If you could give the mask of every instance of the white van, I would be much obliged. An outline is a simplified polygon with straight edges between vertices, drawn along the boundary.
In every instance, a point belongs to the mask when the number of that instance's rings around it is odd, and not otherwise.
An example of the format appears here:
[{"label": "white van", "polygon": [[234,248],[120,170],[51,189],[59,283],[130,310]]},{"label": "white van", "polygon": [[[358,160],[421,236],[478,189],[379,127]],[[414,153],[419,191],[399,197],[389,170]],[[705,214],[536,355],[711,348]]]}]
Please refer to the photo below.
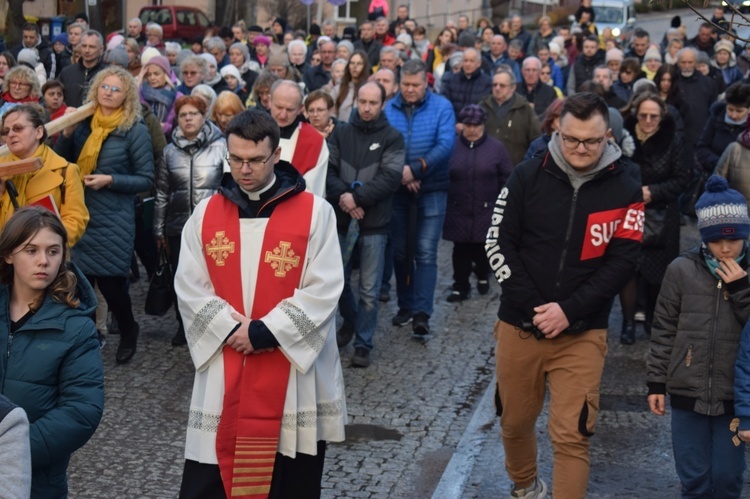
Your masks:
[{"label": "white van", "polygon": [[[633,0],[592,0],[592,6],[595,12],[595,25],[600,35],[606,27],[611,28],[614,37],[625,40],[635,28],[636,16],[635,6]],[[575,26],[575,21],[573,20]]]}]

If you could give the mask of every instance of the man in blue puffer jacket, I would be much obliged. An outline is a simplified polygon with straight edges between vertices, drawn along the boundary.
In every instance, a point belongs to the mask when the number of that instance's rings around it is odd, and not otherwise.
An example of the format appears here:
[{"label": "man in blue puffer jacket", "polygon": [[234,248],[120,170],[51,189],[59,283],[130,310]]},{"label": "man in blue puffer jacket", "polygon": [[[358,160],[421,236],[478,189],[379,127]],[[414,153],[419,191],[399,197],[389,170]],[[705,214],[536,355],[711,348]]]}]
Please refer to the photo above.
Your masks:
[{"label": "man in blue puffer jacket", "polygon": [[386,104],[385,113],[391,125],[404,135],[406,156],[402,177],[402,186],[394,197],[391,224],[391,231],[399,310],[391,323],[401,326],[413,321],[413,333],[422,336],[429,334],[429,318],[432,313],[437,273],[437,250],[445,215],[449,177],[449,163],[455,140],[455,118],[452,106],[447,99],[429,91],[427,87],[426,67],[421,60],[409,60],[401,67],[400,93]]}]

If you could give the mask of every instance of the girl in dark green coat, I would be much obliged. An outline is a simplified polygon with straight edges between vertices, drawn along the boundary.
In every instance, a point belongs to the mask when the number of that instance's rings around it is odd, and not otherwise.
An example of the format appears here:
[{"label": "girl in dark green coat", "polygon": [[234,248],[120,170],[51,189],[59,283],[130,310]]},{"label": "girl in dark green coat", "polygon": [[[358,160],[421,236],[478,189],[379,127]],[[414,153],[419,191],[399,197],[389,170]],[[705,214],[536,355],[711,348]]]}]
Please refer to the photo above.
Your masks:
[{"label": "girl in dark green coat", "polygon": [[93,290],[86,279],[68,263],[67,234],[59,218],[48,210],[38,207],[26,207],[16,211],[0,233],[0,346],[7,354],[0,356],[0,391],[28,413],[32,468],[32,498],[67,498],[67,467],[71,454],[86,443],[96,430],[102,416],[104,401],[102,364],[95,326],[91,318],[96,306]]}]

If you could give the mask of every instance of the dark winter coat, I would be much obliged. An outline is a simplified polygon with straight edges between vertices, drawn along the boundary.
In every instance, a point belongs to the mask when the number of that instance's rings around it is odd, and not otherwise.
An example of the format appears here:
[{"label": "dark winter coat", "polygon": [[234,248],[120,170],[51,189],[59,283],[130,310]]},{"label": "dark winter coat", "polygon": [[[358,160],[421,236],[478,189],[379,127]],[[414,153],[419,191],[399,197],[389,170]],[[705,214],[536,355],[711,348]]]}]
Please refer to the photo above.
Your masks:
[{"label": "dark winter coat", "polygon": [[572,65],[567,86],[569,96],[579,91],[580,86],[586,81],[592,80],[595,68],[600,65],[605,64],[605,52],[599,48],[593,57],[589,58],[582,53],[578,55]]},{"label": "dark winter coat", "polygon": [[[364,218],[359,222],[361,234],[371,234],[386,233],[391,218],[393,194],[400,188],[405,158],[404,138],[401,133],[390,125],[383,113],[373,122],[364,122],[356,111],[352,116],[350,123],[342,123],[335,128],[328,140],[329,154],[329,163],[326,184],[327,197],[336,214],[338,231],[345,234],[352,217],[342,211],[338,203],[340,196],[346,192],[351,192],[358,207],[362,207],[365,213]],[[353,182],[360,182],[361,186],[353,187]]]},{"label": "dark winter coat", "polygon": [[709,118],[709,110],[712,104],[717,100],[718,92],[715,82],[696,70],[690,77],[678,76],[677,85],[680,98],[686,105],[681,110],[685,126],[685,144],[692,151],[703,129]]},{"label": "dark winter coat", "polygon": [[[113,184],[98,190],[85,188],[85,202],[91,215],[85,234],[72,250],[72,259],[86,276],[127,276],[131,265],[135,234],[135,194],[151,190],[154,179],[154,161],[151,137],[145,125],[139,121],[126,132],[115,130],[104,141],[98,157],[95,173],[113,176]],[[91,132],[90,119],[78,125],[72,137],[68,138],[61,134],[53,149],[70,162],[77,161],[81,150]]]},{"label": "dark winter coat", "polygon": [[367,53],[369,62],[371,68],[379,64],[380,51],[383,45],[380,41],[376,39],[366,42],[362,38],[353,43],[355,50],[362,50]]},{"label": "dark winter coat", "polygon": [[745,124],[737,125],[731,125],[725,122],[726,110],[726,101],[716,102],[711,106],[708,119],[698,141],[695,149],[695,153],[701,166],[705,172],[713,172],[717,165],[718,160],[725,150],[732,142],[736,141],[739,134],[745,130]]},{"label": "dark winter coat", "polygon": [[[410,166],[415,179],[421,181],[420,193],[447,191],[449,187],[449,162],[455,142],[455,116],[451,105],[445,98],[428,90],[424,98],[413,107],[404,102],[400,92],[392,99],[387,102],[384,111],[389,123],[404,136],[406,155],[406,164]],[[402,187],[399,192],[406,193],[406,188]],[[425,161],[426,167],[421,164],[420,158]]]},{"label": "dark winter coat", "polygon": [[533,110],[539,118],[544,113],[551,103],[557,99],[557,95],[553,87],[538,81],[535,86],[529,90],[526,84],[522,81],[516,85],[516,93],[524,97],[528,103],[533,104]]},{"label": "dark winter coat", "polygon": [[[673,261],[669,266],[662,284],[652,327],[650,352],[647,358],[647,380],[650,394],[670,394],[671,406],[705,415],[734,414],[734,369],[739,347],[742,329],[750,316],[750,282],[747,277],[727,284],[713,276],[709,270],[700,248],[696,248]],[[747,256],[740,266],[748,269]]]},{"label": "dark winter coat", "polygon": [[89,84],[96,74],[106,67],[101,58],[93,68],[86,68],[80,59],[77,64],[71,64],[63,69],[59,76],[59,80],[64,86],[64,101],[68,107],[80,107],[88,91]]},{"label": "dark winter coat", "polygon": [[624,83],[620,80],[616,80],[612,85],[611,90],[620,100],[625,102],[625,103],[629,102],[632,96],[633,92],[634,85],[637,80],[634,80],[629,83]]},{"label": "dark winter coat", "polygon": [[490,65],[493,70],[498,66],[502,64],[509,66],[512,70],[516,80],[518,82],[522,81],[522,76],[520,71],[519,64],[514,60],[510,58],[506,51],[501,57],[494,61],[491,54],[492,53],[488,52],[483,53],[483,58],[488,61]]},{"label": "dark winter coat", "polygon": [[60,498],[67,496],[66,470],[72,453],[84,445],[95,432],[103,413],[104,399],[103,367],[95,325],[92,320],[97,304],[93,289],[80,272],[75,271],[78,281],[76,294],[81,304],[75,309],[56,302],[48,295],[39,310],[14,332],[10,332],[9,300],[10,291],[8,286],[0,286],[0,342],[4,353],[0,358],[0,372],[2,376],[2,393],[26,411],[30,425],[29,433],[31,446],[32,472],[32,499]]},{"label": "dark winter coat", "polygon": [[548,145],[551,139],[551,135],[544,133],[532,141],[523,159],[525,161],[537,156],[540,156],[546,154],[548,150]]},{"label": "dark winter coat", "polygon": [[458,119],[459,114],[463,107],[470,104],[476,104],[484,97],[490,94],[492,90],[492,78],[480,68],[471,75],[466,75],[463,69],[457,73],[451,73],[448,77],[443,79],[441,90],[441,94],[450,101],[454,108],[456,119]]},{"label": "dark winter coat", "polygon": [[321,64],[315,66],[311,66],[307,72],[303,75],[306,88],[309,92],[319,89],[331,81],[331,76],[329,71],[325,70]]},{"label": "dark winter coat", "polygon": [[513,168],[513,164],[505,148],[501,142],[485,134],[478,141],[470,142],[462,134],[457,141],[450,164],[450,185],[443,231],[443,238],[450,241],[464,243],[484,243],[491,223],[492,211],[498,196]]},{"label": "dark winter coat", "polygon": [[648,282],[657,286],[662,280],[667,267],[671,261],[679,255],[680,239],[680,218],[677,199],[687,186],[691,177],[691,166],[684,160],[682,138],[677,132],[675,123],[671,115],[667,114],[662,121],[656,133],[643,143],[638,140],[635,130],[637,120],[632,116],[626,120],[624,126],[630,133],[635,143],[635,151],[631,159],[639,166],[642,185],[648,186],[653,200],[646,207],[645,214],[646,220],[657,215],[656,210],[667,210],[666,243],[663,247],[653,247],[643,246],[638,273]]},{"label": "dark winter coat", "polygon": [[506,118],[502,121],[499,119],[497,105],[491,95],[484,98],[480,103],[487,113],[486,130],[489,135],[501,141],[505,147],[514,165],[518,164],[523,158],[530,144],[541,132],[538,118],[523,96],[515,94]]}]

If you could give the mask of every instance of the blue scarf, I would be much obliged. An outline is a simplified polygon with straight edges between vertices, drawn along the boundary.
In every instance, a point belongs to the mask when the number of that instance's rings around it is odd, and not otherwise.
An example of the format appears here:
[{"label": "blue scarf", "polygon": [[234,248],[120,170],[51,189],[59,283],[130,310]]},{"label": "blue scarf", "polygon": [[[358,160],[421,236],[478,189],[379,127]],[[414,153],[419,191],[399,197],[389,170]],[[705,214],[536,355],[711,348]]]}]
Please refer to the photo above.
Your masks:
[{"label": "blue scarf", "polygon": [[732,120],[728,114],[729,113],[725,113],[725,115],[724,119],[725,123],[730,125],[733,126],[738,126],[745,125],[747,121],[747,118],[738,121]]},{"label": "blue scarf", "polygon": [[148,104],[161,123],[165,122],[173,106],[177,92],[167,85],[159,89],[155,89],[144,82],[141,86],[141,95]]},{"label": "blue scarf", "polygon": [[[717,279],[721,279],[716,270],[721,268],[719,260],[715,257],[705,243],[701,243],[701,248],[704,259],[712,275]],[[735,260],[739,265],[744,260],[747,248],[747,242],[744,242],[742,252]]]}]

